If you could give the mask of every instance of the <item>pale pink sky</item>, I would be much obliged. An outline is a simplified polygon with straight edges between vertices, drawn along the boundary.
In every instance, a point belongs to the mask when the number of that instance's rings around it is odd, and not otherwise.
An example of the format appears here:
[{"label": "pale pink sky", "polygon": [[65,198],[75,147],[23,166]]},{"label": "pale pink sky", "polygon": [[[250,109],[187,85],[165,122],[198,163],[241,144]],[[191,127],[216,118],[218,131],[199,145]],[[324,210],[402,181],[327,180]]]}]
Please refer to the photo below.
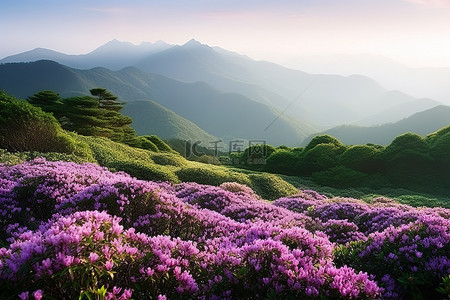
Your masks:
[{"label": "pale pink sky", "polygon": [[177,0],[96,0],[61,1],[57,0],[1,0],[0,5],[0,58],[39,47],[48,48],[70,54],[86,53],[113,39],[135,43],[162,40],[174,44],[182,44],[192,38],[213,46],[219,46],[254,58],[280,62],[303,55],[342,53],[368,53],[382,55],[412,66],[450,66],[450,0],[252,0],[193,0],[189,1]]}]

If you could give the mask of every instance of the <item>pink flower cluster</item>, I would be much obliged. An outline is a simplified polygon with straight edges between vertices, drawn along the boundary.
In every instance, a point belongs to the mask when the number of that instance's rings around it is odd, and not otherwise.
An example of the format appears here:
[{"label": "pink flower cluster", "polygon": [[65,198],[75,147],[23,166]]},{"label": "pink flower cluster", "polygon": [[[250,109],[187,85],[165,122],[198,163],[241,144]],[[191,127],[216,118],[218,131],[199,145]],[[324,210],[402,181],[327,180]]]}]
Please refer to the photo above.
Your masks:
[{"label": "pink flower cluster", "polygon": [[[0,165],[0,213],[1,217],[0,250],[0,297],[39,297],[74,298],[83,293],[92,296],[104,293],[105,299],[153,298],[162,299],[189,297],[205,299],[254,298],[315,298],[320,296],[351,299],[362,298],[374,299],[387,294],[387,287],[396,277],[376,277],[360,268],[336,264],[334,252],[337,246],[352,241],[367,243],[360,255],[368,258],[379,255],[377,251],[387,243],[398,243],[407,232],[421,232],[402,248],[405,258],[412,257],[414,262],[420,260],[421,252],[428,259],[421,265],[412,265],[438,277],[448,271],[448,233],[445,229],[449,211],[441,209],[419,209],[393,204],[370,205],[354,199],[330,199],[313,191],[304,191],[295,197],[283,198],[271,203],[260,199],[247,187],[230,183],[217,187],[188,183],[174,185],[138,180],[124,173],[113,173],[94,164],[79,164],[63,162],[47,162],[41,158],[15,166]],[[425,232],[432,233],[427,240]],[[422,251],[425,246],[431,251]]]}]

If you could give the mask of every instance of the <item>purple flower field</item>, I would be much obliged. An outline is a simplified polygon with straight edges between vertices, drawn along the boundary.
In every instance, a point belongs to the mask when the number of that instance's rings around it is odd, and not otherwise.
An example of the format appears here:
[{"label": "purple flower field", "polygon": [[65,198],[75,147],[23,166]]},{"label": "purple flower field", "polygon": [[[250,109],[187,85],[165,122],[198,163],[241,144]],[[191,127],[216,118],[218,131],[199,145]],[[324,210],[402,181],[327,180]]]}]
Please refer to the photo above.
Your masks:
[{"label": "purple flower field", "polygon": [[235,183],[226,183],[218,187],[187,183],[175,185],[139,180],[121,172],[113,173],[95,164],[78,164],[66,162],[49,162],[43,159],[36,159],[19,165],[0,165],[0,299],[70,299],[74,298],[97,299],[302,299],[307,298],[384,299],[445,297],[446,286],[443,279],[450,274],[450,210],[441,208],[416,208],[379,198],[370,204],[351,198],[328,198],[313,191],[300,191],[297,195],[270,202],[261,199],[248,187]]}]

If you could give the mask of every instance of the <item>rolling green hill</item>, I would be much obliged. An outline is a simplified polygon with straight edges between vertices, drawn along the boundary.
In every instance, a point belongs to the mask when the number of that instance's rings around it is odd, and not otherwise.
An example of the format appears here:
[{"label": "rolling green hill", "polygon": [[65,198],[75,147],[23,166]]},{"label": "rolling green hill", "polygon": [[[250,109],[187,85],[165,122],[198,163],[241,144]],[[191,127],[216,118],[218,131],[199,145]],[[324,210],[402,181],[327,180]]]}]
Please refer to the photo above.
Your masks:
[{"label": "rolling green hill", "polygon": [[[242,95],[233,93],[223,93],[205,83],[185,83],[159,75],[148,74],[134,67],[128,67],[119,71],[113,71],[103,68],[96,68],[89,70],[79,70],[70,68],[51,61],[40,61],[32,63],[10,64],[0,65],[0,88],[20,98],[24,98],[44,89],[54,90],[64,97],[88,93],[90,88],[101,87],[106,88],[119,97],[121,101],[128,102],[134,100],[153,100],[166,108],[196,124],[209,133],[220,138],[223,134],[230,137],[248,140],[264,140],[275,145],[282,144],[297,144],[305,137],[316,131],[314,127],[302,121],[295,121],[285,116],[281,116],[278,110],[264,104],[254,101]],[[153,131],[145,134],[162,134],[164,137],[167,130],[157,131],[161,127],[157,127]],[[128,115],[134,119],[139,112],[133,109],[127,109]],[[144,128],[141,123],[138,128]],[[267,128],[275,120],[274,124]],[[194,136],[203,135],[199,133]],[[172,132],[178,130],[174,128]]]},{"label": "rolling green hill", "polygon": [[155,131],[157,127],[157,135],[163,139],[175,139],[199,141],[205,144],[218,140],[218,138],[206,132],[199,127],[197,125],[182,117],[152,100],[138,100],[128,102],[122,111],[123,114],[133,116],[133,127],[136,131],[138,135],[144,135],[149,132]]}]

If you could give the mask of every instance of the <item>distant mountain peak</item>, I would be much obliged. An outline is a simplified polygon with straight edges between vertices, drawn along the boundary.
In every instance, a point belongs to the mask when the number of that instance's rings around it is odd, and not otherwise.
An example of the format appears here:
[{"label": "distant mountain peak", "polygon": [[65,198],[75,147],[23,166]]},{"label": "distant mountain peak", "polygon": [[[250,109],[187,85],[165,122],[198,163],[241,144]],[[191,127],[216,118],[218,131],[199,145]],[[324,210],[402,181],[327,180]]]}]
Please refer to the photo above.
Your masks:
[{"label": "distant mountain peak", "polygon": [[92,51],[93,53],[97,52],[110,51],[115,51],[118,49],[122,49],[133,48],[134,46],[132,43],[128,42],[122,42],[116,39],[114,39],[110,41]]},{"label": "distant mountain peak", "polygon": [[196,40],[197,39],[192,38],[192,39],[188,41],[188,42],[183,45],[183,46],[192,47],[203,46],[207,46],[203,44]]},{"label": "distant mountain peak", "polygon": [[169,45],[165,42],[166,41],[160,40],[157,41],[153,44],[158,45]]},{"label": "distant mountain peak", "polygon": [[129,45],[133,45],[132,43],[124,41],[125,42],[121,41],[117,40],[119,39],[114,39],[110,41],[105,44],[106,45],[122,45],[124,44]]}]

